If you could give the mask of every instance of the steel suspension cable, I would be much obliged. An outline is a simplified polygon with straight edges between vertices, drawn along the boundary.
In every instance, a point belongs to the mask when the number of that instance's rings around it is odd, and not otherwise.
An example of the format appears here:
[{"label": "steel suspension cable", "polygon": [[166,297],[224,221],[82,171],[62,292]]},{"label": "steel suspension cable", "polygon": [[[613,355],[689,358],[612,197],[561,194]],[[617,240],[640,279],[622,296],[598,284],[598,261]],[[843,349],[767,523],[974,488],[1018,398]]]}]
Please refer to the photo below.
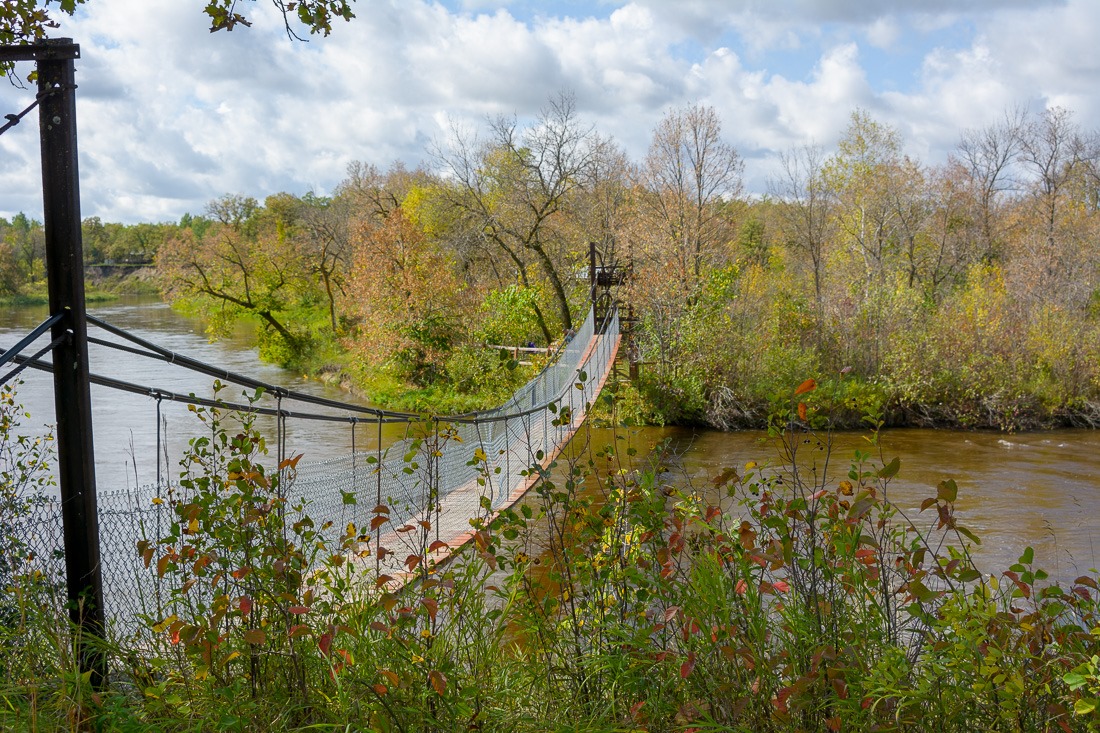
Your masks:
[{"label": "steel suspension cable", "polygon": [[148,351],[144,352],[97,338],[94,343],[111,348],[117,348],[138,355],[159,360],[238,385],[255,389],[261,389],[275,396],[312,404],[367,414],[418,420],[424,417],[418,414],[384,410],[330,399],[299,392],[208,364],[199,360],[164,348],[89,314],[87,320],[107,332],[137,344]]}]

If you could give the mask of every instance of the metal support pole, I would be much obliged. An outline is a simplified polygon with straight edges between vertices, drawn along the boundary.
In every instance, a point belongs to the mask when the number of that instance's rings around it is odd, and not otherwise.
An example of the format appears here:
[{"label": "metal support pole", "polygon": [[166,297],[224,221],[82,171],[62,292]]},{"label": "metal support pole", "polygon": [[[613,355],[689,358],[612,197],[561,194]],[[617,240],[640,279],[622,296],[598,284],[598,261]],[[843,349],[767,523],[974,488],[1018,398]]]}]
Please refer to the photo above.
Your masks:
[{"label": "metal support pole", "polygon": [[69,39],[51,39],[35,45],[40,101],[40,130],[44,201],[45,254],[51,315],[63,312],[67,317],[53,327],[52,337],[69,336],[53,353],[59,472],[70,619],[80,628],[79,656],[81,671],[90,672],[92,683],[99,688],[106,681],[106,659],[100,643],[105,629],[94,460],[85,308],[78,170],[74,61],[79,55],[79,47]]},{"label": "metal support pole", "polygon": [[590,291],[589,296],[590,304],[594,307],[596,300],[597,274],[596,267],[596,243],[592,240],[589,244],[589,277]]}]

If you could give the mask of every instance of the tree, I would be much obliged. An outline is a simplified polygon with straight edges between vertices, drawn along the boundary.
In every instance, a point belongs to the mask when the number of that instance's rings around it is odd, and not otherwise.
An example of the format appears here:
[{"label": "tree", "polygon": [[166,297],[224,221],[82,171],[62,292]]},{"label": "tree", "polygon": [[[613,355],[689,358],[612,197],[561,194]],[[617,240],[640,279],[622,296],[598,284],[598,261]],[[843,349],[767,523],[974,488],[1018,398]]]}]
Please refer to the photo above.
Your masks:
[{"label": "tree", "polygon": [[1029,182],[1030,233],[1025,253],[1029,272],[1023,277],[1035,285],[1032,292],[1045,298],[1054,289],[1078,289],[1090,279],[1076,277],[1085,261],[1078,251],[1082,239],[1081,232],[1073,226],[1076,214],[1080,213],[1080,201],[1075,201],[1076,190],[1087,176],[1090,145],[1070,111],[1060,107],[1046,110],[1023,129],[1019,147],[1019,159],[1025,171],[1032,175]]},{"label": "tree", "polygon": [[206,214],[215,222],[200,240],[191,229],[181,229],[161,247],[157,257],[157,267],[167,293],[172,296],[196,299],[215,332],[226,327],[239,316],[247,313],[257,316],[266,327],[279,335],[293,355],[302,346],[302,335],[291,330],[285,314],[291,306],[294,295],[301,292],[303,268],[297,252],[288,238],[279,234],[279,223],[270,213],[266,216],[254,198],[227,194],[208,205]]},{"label": "tree", "polygon": [[894,183],[890,178],[900,165],[900,137],[895,129],[872,119],[865,110],[855,110],[852,115],[844,136],[839,142],[837,151],[826,164],[824,174],[837,199],[837,222],[840,233],[851,251],[863,261],[865,275],[864,295],[868,297],[871,284],[884,279],[887,257],[896,247],[896,241],[891,235],[897,210],[889,195]]},{"label": "tree", "polygon": [[736,198],[741,193],[743,164],[735,149],[722,139],[720,118],[714,108],[697,104],[669,111],[656,127],[641,173],[642,183],[647,192],[644,204],[660,230],[664,241],[674,253],[680,276],[690,283],[700,279],[704,264],[713,264],[722,248],[730,241],[729,221],[722,206],[723,202]]},{"label": "tree", "polygon": [[824,155],[821,147],[810,145],[785,152],[781,157],[784,176],[771,184],[781,203],[780,210],[788,246],[803,254],[809,259],[813,282],[815,309],[819,331],[823,313],[823,298],[826,250],[832,236],[833,192],[824,179]]},{"label": "tree", "polygon": [[4,238],[11,250],[19,269],[19,277],[22,282],[32,282],[45,276],[45,236],[42,223],[32,219],[21,212],[13,217],[10,225],[6,230]]},{"label": "tree", "polygon": [[[449,149],[435,152],[452,185],[442,190],[454,210],[510,260],[523,287],[534,287],[539,274],[549,289],[563,329],[573,329],[568,281],[586,249],[587,239],[567,236],[575,198],[592,185],[593,168],[601,145],[597,136],[578,120],[574,97],[563,92],[549,102],[533,125],[522,129],[515,118],[499,117],[490,122],[490,138],[486,143],[455,130]],[[536,306],[536,315],[546,340],[554,340],[545,312]]]},{"label": "tree", "polygon": [[352,224],[351,203],[344,197],[326,198],[308,194],[297,201],[296,211],[299,231],[297,244],[301,258],[311,275],[319,279],[326,298],[332,332],[336,335],[339,331],[337,312],[337,297],[345,294],[346,273],[350,265],[350,231]]},{"label": "tree", "polygon": [[983,259],[991,261],[1000,255],[999,208],[1006,193],[1012,190],[1016,184],[1011,177],[1011,167],[1017,156],[1026,120],[1026,110],[1019,107],[1004,113],[1002,119],[981,129],[964,131],[957,148],[958,157],[967,172],[974,190],[978,214],[980,245]]},{"label": "tree", "polygon": [[949,161],[948,165],[929,170],[926,179],[927,193],[930,209],[926,217],[923,234],[924,250],[919,273],[926,293],[933,302],[941,302],[949,288],[963,281],[970,266],[987,257],[990,252],[988,234],[1000,225],[984,219],[980,199],[975,207],[975,189],[971,183],[970,173],[958,161]]},{"label": "tree", "polygon": [[445,358],[461,332],[461,319],[457,317],[464,290],[455,273],[455,264],[448,254],[436,247],[401,206],[387,214],[381,223],[373,226],[361,225],[354,236],[355,261],[350,286],[360,326],[355,347],[367,362],[378,365],[390,360],[397,364],[400,375],[419,385],[425,385],[442,375]]}]

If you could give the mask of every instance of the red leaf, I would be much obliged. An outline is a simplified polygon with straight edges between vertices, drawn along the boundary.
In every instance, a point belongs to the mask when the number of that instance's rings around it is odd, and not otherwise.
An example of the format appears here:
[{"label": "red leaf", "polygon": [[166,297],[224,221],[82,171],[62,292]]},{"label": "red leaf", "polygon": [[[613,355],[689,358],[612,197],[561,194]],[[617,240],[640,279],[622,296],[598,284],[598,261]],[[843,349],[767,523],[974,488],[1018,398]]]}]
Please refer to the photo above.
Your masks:
[{"label": "red leaf", "polygon": [[695,656],[694,652],[689,652],[686,661],[681,665],[680,672],[681,678],[687,678],[691,673],[695,665]]},{"label": "red leaf", "polygon": [[304,606],[291,606],[288,610],[289,613],[296,615],[303,615],[309,612],[310,609]]},{"label": "red leaf", "polygon": [[251,599],[246,596],[242,596],[239,600],[238,605],[240,611],[243,615],[247,615],[251,612],[253,605]]},{"label": "red leaf", "polygon": [[784,581],[777,581],[772,584],[773,589],[781,593],[785,593],[789,591],[790,587],[788,583]]},{"label": "red leaf", "polygon": [[266,641],[266,633],[261,629],[248,629],[243,633],[243,638],[246,643],[257,645],[262,644]]},{"label": "red leaf", "polygon": [[678,606],[671,606],[665,610],[664,615],[664,620],[666,623],[676,616],[679,611],[680,610]]},{"label": "red leaf", "polygon": [[748,586],[747,582],[743,579],[739,579],[736,584],[735,588],[735,592],[739,595],[743,595],[747,592]]},{"label": "red leaf", "polygon": [[421,603],[428,612],[430,618],[434,621],[438,611],[438,604],[436,600],[429,598],[425,598],[420,601]]},{"label": "red leaf", "polygon": [[372,531],[377,529],[387,522],[389,521],[389,517],[384,515],[380,515],[375,517],[371,520],[370,527]]},{"label": "red leaf", "polygon": [[817,388],[817,383],[812,377],[806,380],[795,390],[794,395],[797,396],[812,391]]},{"label": "red leaf", "polygon": [[372,688],[377,695],[382,696],[386,695],[388,692],[387,686],[377,683],[372,686]]},{"label": "red leaf", "polygon": [[333,634],[327,632],[321,636],[318,641],[318,647],[323,657],[328,657],[330,652],[331,645],[333,638]]},{"label": "red leaf", "polygon": [[794,686],[788,686],[779,690],[775,699],[774,703],[779,712],[784,714],[788,712],[787,701],[794,690]]},{"label": "red leaf", "polygon": [[434,552],[445,549],[449,549],[449,544],[445,542],[440,540],[436,540],[428,546],[428,552]]},{"label": "red leaf", "polygon": [[803,421],[807,420],[808,411],[807,406],[804,402],[799,402],[798,405],[797,410],[799,418]]}]

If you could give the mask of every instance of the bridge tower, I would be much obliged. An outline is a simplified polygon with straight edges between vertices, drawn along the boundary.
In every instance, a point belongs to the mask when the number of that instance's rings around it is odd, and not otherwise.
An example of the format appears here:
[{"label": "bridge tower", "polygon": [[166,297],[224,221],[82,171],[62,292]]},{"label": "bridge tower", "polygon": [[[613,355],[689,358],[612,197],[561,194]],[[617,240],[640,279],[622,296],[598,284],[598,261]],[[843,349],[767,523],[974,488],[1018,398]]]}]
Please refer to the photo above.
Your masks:
[{"label": "bridge tower", "polygon": [[[615,293],[615,289],[625,284],[632,274],[632,260],[628,254],[625,260],[620,260],[614,250],[606,254],[595,241],[589,243],[589,272],[590,296],[593,306],[596,323],[600,323],[612,307],[621,305],[622,301]],[[620,312],[620,322],[629,365],[629,376],[632,381],[638,378],[637,350],[633,342],[633,332],[636,319],[633,317],[632,308],[628,305],[625,313]]]}]

